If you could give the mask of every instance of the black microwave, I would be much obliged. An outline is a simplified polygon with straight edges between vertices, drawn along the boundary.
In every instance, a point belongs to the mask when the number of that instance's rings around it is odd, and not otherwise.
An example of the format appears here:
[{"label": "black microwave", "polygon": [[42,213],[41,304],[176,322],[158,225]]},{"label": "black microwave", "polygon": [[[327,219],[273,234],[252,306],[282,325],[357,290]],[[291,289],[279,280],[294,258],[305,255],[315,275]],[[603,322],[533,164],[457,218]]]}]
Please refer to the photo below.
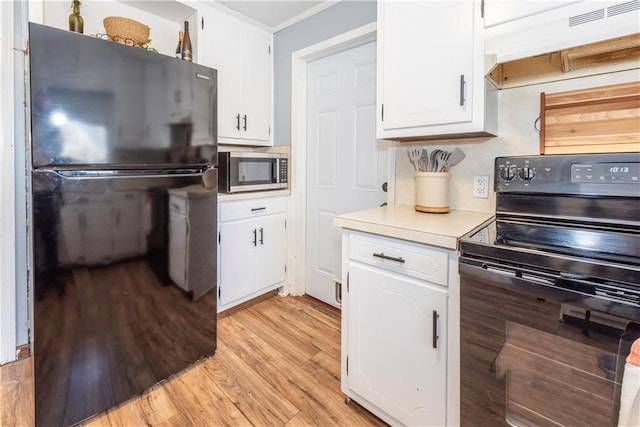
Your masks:
[{"label": "black microwave", "polygon": [[288,155],[281,153],[232,152],[219,152],[219,191],[226,193],[282,189],[286,189],[288,185]]}]

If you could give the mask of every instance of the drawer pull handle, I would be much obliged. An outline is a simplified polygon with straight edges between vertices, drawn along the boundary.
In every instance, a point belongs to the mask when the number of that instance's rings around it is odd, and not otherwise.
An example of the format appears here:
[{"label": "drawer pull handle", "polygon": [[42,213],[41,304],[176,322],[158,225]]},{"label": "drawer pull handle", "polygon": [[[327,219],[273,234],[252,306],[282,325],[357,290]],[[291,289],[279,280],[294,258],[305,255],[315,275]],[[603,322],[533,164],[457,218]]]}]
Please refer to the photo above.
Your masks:
[{"label": "drawer pull handle", "polygon": [[394,257],[388,256],[383,253],[373,253],[373,256],[376,257],[387,260],[397,262],[402,264],[406,262],[405,261],[402,257]]},{"label": "drawer pull handle", "polygon": [[266,207],[260,207],[258,208],[251,208],[252,213],[253,212],[257,211],[266,210]]},{"label": "drawer pull handle", "polygon": [[433,309],[433,343],[432,341],[433,348],[437,348],[438,335],[437,334],[437,325],[439,316],[437,311]]}]

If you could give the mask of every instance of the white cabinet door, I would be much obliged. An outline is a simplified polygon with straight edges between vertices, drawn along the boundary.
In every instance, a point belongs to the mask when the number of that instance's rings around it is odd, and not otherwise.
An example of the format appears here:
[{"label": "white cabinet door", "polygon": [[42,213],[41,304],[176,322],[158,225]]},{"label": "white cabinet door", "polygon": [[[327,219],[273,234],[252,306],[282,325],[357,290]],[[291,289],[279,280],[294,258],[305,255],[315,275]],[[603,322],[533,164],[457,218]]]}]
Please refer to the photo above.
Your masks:
[{"label": "white cabinet door", "polygon": [[470,83],[473,66],[473,2],[379,2],[384,18],[384,34],[382,39],[384,88],[383,92],[384,114],[383,126],[385,130],[469,121],[471,117],[471,93],[460,81]]},{"label": "white cabinet door", "polygon": [[218,135],[222,138],[240,138],[240,124],[242,105],[241,95],[242,91],[242,43],[236,19],[219,11],[202,8],[200,13],[204,19],[204,28],[200,27],[201,41],[200,54],[201,64],[217,69],[218,87]]},{"label": "white cabinet door", "polygon": [[356,262],[350,261],[349,266],[348,316],[347,322],[348,334],[348,387],[381,410],[405,425],[446,426],[446,414],[447,314],[447,289]]},{"label": "white cabinet door", "polygon": [[202,64],[218,70],[218,130],[219,142],[234,144],[272,145],[270,134],[272,103],[272,64],[270,51],[271,35],[265,31],[217,10],[203,8],[200,13],[204,19],[204,27],[201,31],[203,43],[199,51]]},{"label": "white cabinet door", "polygon": [[285,280],[286,273],[285,269],[286,261],[286,245],[285,214],[279,214],[263,217],[257,225],[258,229],[258,248],[256,262],[257,278],[257,286],[259,289],[277,284]]},{"label": "white cabinet door", "polygon": [[479,1],[460,1],[395,2],[389,1],[378,2],[378,42],[377,59],[378,63],[377,106],[377,137],[383,139],[414,139],[422,137],[426,139],[456,138],[465,135],[472,137],[494,135],[497,131],[497,94],[485,81],[483,38]]},{"label": "white cabinet door", "polygon": [[270,141],[271,103],[271,81],[272,77],[271,68],[271,36],[260,29],[245,26],[242,31],[243,44],[242,49],[242,102],[243,100],[241,127],[241,137],[252,140],[265,141]]},{"label": "white cabinet door", "polygon": [[256,291],[256,257],[259,241],[258,231],[255,220],[251,219],[223,222],[220,226],[221,239],[220,244],[220,306],[225,306]]}]

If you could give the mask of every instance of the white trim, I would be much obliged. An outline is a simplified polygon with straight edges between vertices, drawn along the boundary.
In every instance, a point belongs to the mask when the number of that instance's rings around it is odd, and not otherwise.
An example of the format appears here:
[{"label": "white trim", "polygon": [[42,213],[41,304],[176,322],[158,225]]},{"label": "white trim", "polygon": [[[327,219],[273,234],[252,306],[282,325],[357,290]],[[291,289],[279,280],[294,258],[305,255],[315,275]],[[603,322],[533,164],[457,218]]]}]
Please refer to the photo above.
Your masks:
[{"label": "white trim", "polygon": [[[297,295],[304,295],[306,286],[306,193],[307,179],[306,175],[307,119],[307,65],[310,61],[356,47],[376,40],[376,23],[374,22],[292,53],[292,74],[291,83],[292,87],[291,118],[291,195],[289,199],[288,220],[289,227],[288,240],[289,253],[288,258],[288,272],[286,293]],[[395,163],[390,166],[389,179],[390,185],[395,175]],[[389,191],[387,200],[394,201],[393,194]],[[395,186],[389,185],[390,190]]]},{"label": "white trim", "polygon": [[277,25],[272,28],[273,33],[275,33],[286,28],[303,20],[315,14],[332,6],[341,1],[342,0],[327,0],[322,3],[303,12],[293,17],[288,19]]},{"label": "white trim", "polygon": [[0,201],[0,265],[0,365],[16,359],[16,314],[15,247],[16,232],[15,227],[15,208],[14,121],[14,56],[13,52],[14,8],[14,2],[0,2],[0,70],[2,78],[0,80]]}]

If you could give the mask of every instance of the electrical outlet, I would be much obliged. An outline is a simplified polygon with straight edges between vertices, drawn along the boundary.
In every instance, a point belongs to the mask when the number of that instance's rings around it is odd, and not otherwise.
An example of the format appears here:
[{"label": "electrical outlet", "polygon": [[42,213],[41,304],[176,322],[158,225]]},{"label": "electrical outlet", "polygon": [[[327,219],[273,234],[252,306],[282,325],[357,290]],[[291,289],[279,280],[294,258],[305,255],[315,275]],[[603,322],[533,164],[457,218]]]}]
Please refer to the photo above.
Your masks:
[{"label": "electrical outlet", "polygon": [[472,196],[476,198],[488,198],[489,194],[489,181],[490,177],[485,175],[481,176],[477,175],[473,177],[473,189]]}]

